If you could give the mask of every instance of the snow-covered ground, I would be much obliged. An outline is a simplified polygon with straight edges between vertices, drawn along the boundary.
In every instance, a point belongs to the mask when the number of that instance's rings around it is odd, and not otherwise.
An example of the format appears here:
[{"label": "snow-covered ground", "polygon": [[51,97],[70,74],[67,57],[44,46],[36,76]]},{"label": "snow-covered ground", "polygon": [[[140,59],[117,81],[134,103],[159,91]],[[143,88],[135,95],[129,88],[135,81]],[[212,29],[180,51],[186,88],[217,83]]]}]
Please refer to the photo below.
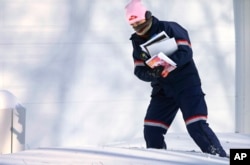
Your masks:
[{"label": "snow-covered ground", "polygon": [[[229,159],[202,153],[201,153],[197,147],[186,133],[171,133],[166,136],[166,140],[168,145],[168,150],[145,149],[144,140],[140,138],[129,141],[103,145],[101,146],[89,146],[67,147],[59,147],[37,148],[27,150],[11,154],[0,155],[0,164],[3,165],[164,165],[184,165],[216,165],[229,164]],[[227,133],[220,134],[217,134],[228,154],[231,148],[250,148],[250,135]]]}]

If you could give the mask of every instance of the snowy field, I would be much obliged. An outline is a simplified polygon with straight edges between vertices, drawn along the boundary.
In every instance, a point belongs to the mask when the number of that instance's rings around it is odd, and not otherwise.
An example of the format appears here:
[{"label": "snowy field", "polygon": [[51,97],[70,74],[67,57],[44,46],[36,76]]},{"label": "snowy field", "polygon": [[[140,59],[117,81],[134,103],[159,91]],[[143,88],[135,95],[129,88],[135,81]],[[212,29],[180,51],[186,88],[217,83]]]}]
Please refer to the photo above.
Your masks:
[{"label": "snowy field", "polygon": [[[183,133],[171,133],[166,136],[168,144],[168,150],[145,149],[144,143],[144,139],[135,139],[131,141],[114,143],[101,146],[84,146],[61,148],[54,147],[30,149],[23,151],[11,154],[0,155],[0,164],[3,165],[167,165],[214,165],[229,164],[229,159],[202,153],[199,150],[187,134]],[[227,133],[223,133],[221,134],[217,134],[221,142],[227,153],[229,154],[230,148],[250,148],[250,135]]]}]

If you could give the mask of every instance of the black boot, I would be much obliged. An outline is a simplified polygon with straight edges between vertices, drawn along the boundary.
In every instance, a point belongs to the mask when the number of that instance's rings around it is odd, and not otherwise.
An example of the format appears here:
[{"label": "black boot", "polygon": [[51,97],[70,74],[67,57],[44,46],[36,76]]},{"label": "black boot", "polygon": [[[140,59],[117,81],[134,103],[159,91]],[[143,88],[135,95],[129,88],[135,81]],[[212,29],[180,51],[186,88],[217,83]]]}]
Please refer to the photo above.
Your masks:
[{"label": "black boot", "polygon": [[190,135],[198,146],[199,146],[202,151],[202,152],[207,153],[214,155],[218,155],[217,154],[221,157],[227,157],[227,155],[223,148],[222,147],[219,140],[215,134],[205,121],[197,121],[187,126],[188,131]]},{"label": "black boot", "polygon": [[221,157],[229,157],[222,147],[218,148],[217,148],[213,146],[209,146],[208,150],[207,150],[209,154],[215,155],[219,155]]}]

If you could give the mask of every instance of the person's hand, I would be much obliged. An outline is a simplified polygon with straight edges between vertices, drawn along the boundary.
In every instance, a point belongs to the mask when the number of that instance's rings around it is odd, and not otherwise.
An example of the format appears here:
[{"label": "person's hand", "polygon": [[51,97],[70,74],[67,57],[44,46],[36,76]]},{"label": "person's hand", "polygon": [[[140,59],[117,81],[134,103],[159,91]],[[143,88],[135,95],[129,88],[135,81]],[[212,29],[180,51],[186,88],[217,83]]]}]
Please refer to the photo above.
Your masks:
[{"label": "person's hand", "polygon": [[151,70],[150,70],[149,74],[153,77],[158,78],[162,76],[162,72],[164,69],[164,67],[162,66],[157,66],[155,67]]}]

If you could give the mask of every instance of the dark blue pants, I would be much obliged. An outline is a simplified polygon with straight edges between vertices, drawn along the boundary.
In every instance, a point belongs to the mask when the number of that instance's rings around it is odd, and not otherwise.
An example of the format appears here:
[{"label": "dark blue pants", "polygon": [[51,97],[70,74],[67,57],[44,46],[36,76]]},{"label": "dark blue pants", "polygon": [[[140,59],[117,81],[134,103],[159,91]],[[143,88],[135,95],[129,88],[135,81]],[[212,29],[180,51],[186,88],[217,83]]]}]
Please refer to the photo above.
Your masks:
[{"label": "dark blue pants", "polygon": [[166,148],[166,145],[164,141],[164,135],[167,131],[175,117],[179,109],[181,110],[183,118],[185,122],[188,132],[197,145],[198,145],[203,152],[214,154],[221,153],[226,154],[221,145],[217,137],[209,126],[206,121],[207,117],[207,108],[206,103],[204,98],[204,94],[200,86],[195,86],[190,88],[185,89],[178,93],[169,89],[163,89],[152,95],[150,103],[145,117],[144,126],[144,137],[146,142],[147,148]]}]

